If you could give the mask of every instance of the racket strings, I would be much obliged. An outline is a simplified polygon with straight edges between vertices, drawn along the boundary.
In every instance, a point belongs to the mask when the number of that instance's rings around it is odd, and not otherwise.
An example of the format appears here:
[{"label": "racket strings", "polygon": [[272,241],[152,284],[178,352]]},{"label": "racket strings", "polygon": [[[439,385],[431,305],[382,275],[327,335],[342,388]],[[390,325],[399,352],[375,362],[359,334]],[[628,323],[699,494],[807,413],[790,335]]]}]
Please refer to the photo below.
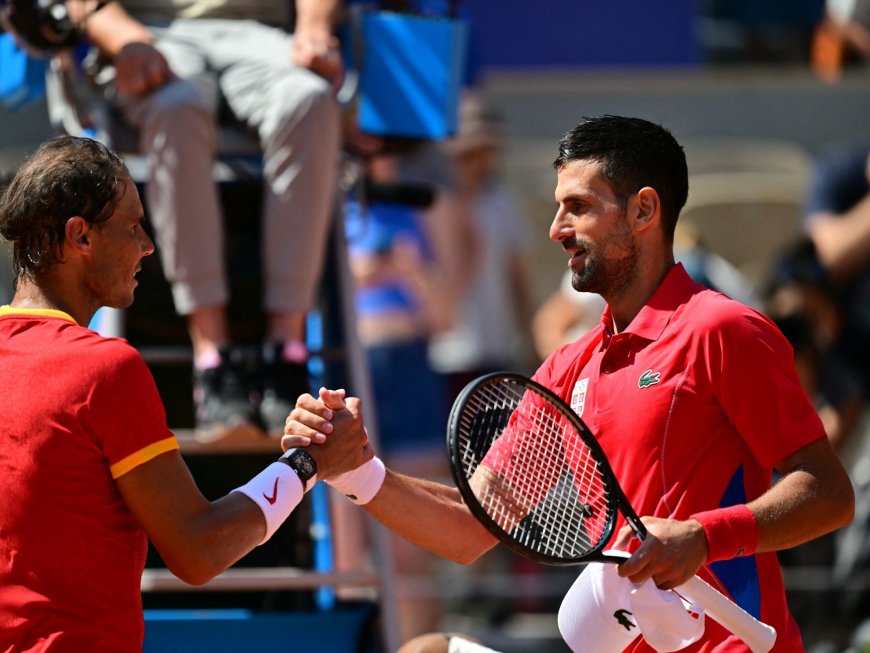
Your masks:
[{"label": "racket strings", "polygon": [[459,424],[461,457],[466,478],[471,479],[481,462],[497,481],[484,483],[474,490],[477,500],[486,513],[518,542],[544,554],[564,559],[580,556],[596,547],[606,531],[610,512],[606,485],[593,455],[568,418],[544,397],[516,383],[496,382],[479,387],[467,403]]},{"label": "racket strings", "polygon": [[560,557],[573,557],[589,551],[596,546],[604,530],[607,512],[605,487],[589,449],[577,435],[573,426],[559,410],[541,399],[536,401],[530,419],[537,444],[538,459],[525,469],[531,470],[532,482],[546,482],[547,474],[539,475],[534,473],[536,467],[558,472],[558,481],[549,490],[543,502],[536,511],[538,521],[543,521],[549,549],[544,552]]}]

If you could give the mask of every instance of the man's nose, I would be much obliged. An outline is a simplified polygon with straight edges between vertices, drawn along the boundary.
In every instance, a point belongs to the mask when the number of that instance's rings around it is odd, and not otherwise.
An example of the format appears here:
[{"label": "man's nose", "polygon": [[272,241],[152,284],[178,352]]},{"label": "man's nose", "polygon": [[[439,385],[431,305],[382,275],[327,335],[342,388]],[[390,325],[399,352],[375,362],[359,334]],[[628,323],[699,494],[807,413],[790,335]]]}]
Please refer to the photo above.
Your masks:
[{"label": "man's nose", "polygon": [[549,228],[549,238],[555,242],[559,242],[573,234],[573,228],[565,213],[562,209],[558,209]]},{"label": "man's nose", "polygon": [[143,254],[143,256],[147,256],[153,254],[155,250],[154,244],[151,238],[143,230],[140,244]]}]

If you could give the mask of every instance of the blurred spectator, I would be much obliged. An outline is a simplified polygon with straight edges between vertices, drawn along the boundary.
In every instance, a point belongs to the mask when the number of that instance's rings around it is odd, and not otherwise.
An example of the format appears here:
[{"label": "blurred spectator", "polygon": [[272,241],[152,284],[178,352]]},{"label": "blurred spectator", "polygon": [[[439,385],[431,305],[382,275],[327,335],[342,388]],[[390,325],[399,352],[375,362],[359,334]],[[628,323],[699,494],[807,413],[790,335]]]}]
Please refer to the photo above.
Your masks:
[{"label": "blurred spectator", "polygon": [[429,348],[430,360],[435,370],[445,375],[447,382],[447,400],[449,404],[470,380],[488,372],[507,370],[520,371],[534,362],[529,356],[531,341],[529,327],[532,315],[526,249],[529,240],[524,220],[517,208],[518,204],[500,179],[498,169],[503,143],[502,118],[495,108],[475,96],[468,96],[461,107],[459,134],[446,144],[455,166],[459,199],[466,208],[479,247],[471,281],[458,303],[455,322],[450,328],[434,335]]},{"label": "blurred spectator", "polygon": [[[454,182],[448,162],[437,143],[386,140],[379,152],[368,157],[367,199],[348,201],[345,211],[351,273],[356,284],[357,329],[367,355],[373,388],[373,408],[378,424],[377,435],[383,458],[398,471],[435,480],[450,478],[444,451],[445,399],[443,379],[430,367],[427,355],[430,336],[452,325],[457,300],[469,272],[457,269],[458,262],[469,262],[470,241],[460,235],[468,231],[457,224],[465,215],[456,199]],[[437,628],[441,604],[434,593],[436,572],[444,562],[397,536],[391,536],[391,548],[398,577],[398,610],[403,640]],[[428,585],[421,590],[415,583]]]},{"label": "blurred spectator", "polygon": [[599,323],[606,304],[603,298],[598,294],[574,290],[571,281],[572,274],[568,269],[561,277],[559,288],[548,296],[537,309],[533,317],[532,328],[536,352],[541,361],[562,345],[572,342],[593,328]]},{"label": "blurred spectator", "polygon": [[766,312],[775,321],[794,348],[796,366],[805,390],[814,402],[834,448],[840,452],[858,423],[863,407],[863,384],[861,378],[842,359],[835,346],[842,329],[842,314],[834,299],[835,293],[828,282],[826,273],[818,261],[812,241],[800,243],[784,255],[776,268],[766,302]]},{"label": "blurred spectator", "polygon": [[[371,157],[368,164],[369,184],[367,201],[350,200],[346,206],[346,224],[351,270],[356,286],[357,329],[368,356],[372,376],[381,447],[386,456],[443,448],[443,384],[428,364],[427,351],[430,336],[452,325],[455,312],[458,280],[452,262],[450,239],[455,237],[447,230],[457,214],[444,209],[456,206],[450,198],[453,181],[438,149],[427,146],[425,156],[415,150],[423,145],[413,145],[411,151],[381,153]],[[420,165],[415,156],[424,156],[431,165]],[[424,191],[428,188],[431,195],[428,202]]]},{"label": "blurred spectator", "polygon": [[[339,0],[296,0],[295,31],[291,35],[293,4],[277,0],[251,3],[240,0],[162,2],[158,0],[127,0],[109,4],[87,21],[87,37],[100,50],[93,74],[139,134],[140,147],[148,159],[147,203],[165,274],[171,283],[176,310],[186,316],[194,354],[194,387],[197,427],[205,429],[260,425],[271,431],[280,429],[298,394],[308,390],[305,317],[313,302],[322,264],[326,234],[333,205],[340,134],[339,110],[330,87],[342,76],[342,65],[332,23]],[[231,340],[226,310],[228,300],[221,207],[211,171],[217,145],[217,119],[219,107],[255,132],[264,154],[263,245],[264,307],[268,317],[258,383],[252,386],[244,372],[242,356]]]},{"label": "blurred spectator", "polygon": [[[845,626],[866,617],[870,598],[870,589],[861,581],[870,565],[870,457],[867,421],[866,398],[870,380],[870,348],[867,344],[870,333],[870,142],[833,145],[817,158],[808,194],[805,212],[805,227],[817,255],[818,265],[829,285],[826,294],[841,322],[840,327],[823,329],[831,349],[850,374],[860,379],[862,392],[862,415],[848,440],[841,442],[841,454],[856,487],[856,509],[854,521],[836,537],[833,564],[835,586],[839,588],[835,605],[838,620]],[[820,311],[814,308],[812,314],[818,323]],[[839,372],[840,378],[848,378],[846,374]]]},{"label": "blurred spectator", "polygon": [[819,261],[829,280],[832,294],[843,319],[842,331],[838,336],[835,345],[843,360],[849,363],[863,379],[866,388],[870,382],[870,348],[867,344],[870,333],[870,171],[868,167],[870,144],[864,143],[833,147],[818,158],[812,178],[805,211],[805,228],[815,247]]},{"label": "blurred spectator", "polygon": [[[793,347],[796,367],[804,388],[814,404],[832,444],[848,468],[854,465],[848,450],[854,445],[863,409],[863,385],[860,377],[841,358],[835,346],[841,333],[843,319],[827,274],[818,259],[813,243],[808,238],[798,243],[777,262],[766,295],[765,311],[776,323]],[[832,640],[830,625],[832,620],[840,624],[843,637],[848,633],[847,623],[854,618],[846,607],[843,578],[832,587],[821,587],[811,593],[799,592],[790,596],[790,606],[809,650]],[[830,534],[780,553],[780,559],[783,566],[799,576],[805,568],[836,570],[844,536],[852,539],[858,518],[838,533]],[[866,523],[859,527],[866,530]]]},{"label": "blurred spectator", "polygon": [[870,0],[826,0],[824,16],[818,24],[814,35],[811,52],[811,64],[815,73],[823,80],[833,82],[839,79],[845,68],[857,64],[865,65],[870,58]]}]

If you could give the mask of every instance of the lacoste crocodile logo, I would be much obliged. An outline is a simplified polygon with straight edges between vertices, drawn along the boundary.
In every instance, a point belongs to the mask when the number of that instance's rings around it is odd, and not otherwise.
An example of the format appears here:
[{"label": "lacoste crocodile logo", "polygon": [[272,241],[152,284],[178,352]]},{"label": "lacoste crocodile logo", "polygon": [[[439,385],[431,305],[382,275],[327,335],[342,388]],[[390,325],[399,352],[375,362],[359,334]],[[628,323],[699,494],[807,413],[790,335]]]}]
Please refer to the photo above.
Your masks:
[{"label": "lacoste crocodile logo", "polygon": [[638,387],[642,389],[659,383],[660,382],[661,372],[654,372],[651,370],[646,370],[640,377],[638,381]]},{"label": "lacoste crocodile logo", "polygon": [[629,614],[633,616],[631,612],[625,609],[621,609],[614,612],[613,616],[616,620],[619,625],[623,627],[628,631],[632,629],[637,627],[635,623],[628,618]]},{"label": "lacoste crocodile logo", "polygon": [[263,497],[270,505],[274,505],[277,499],[279,478],[276,478],[275,480],[271,498],[264,493],[263,492]]}]

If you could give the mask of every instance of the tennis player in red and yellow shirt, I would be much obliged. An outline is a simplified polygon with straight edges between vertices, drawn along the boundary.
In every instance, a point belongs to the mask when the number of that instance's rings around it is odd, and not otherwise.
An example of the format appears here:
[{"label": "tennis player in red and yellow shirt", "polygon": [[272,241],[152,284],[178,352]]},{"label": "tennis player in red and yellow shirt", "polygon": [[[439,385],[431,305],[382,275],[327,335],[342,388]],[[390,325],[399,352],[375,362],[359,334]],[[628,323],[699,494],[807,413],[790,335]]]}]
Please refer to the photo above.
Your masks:
[{"label": "tennis player in red and yellow shirt", "polygon": [[185,581],[198,584],[208,581],[272,535],[318,478],[328,479],[361,466],[373,458],[364,433],[313,445],[305,455],[287,453],[247,483],[214,502],[206,500],[196,486],[169,428],[155,384],[141,356],[123,340],[102,337],[86,327],[99,306],[125,308],[131,304],[141,260],[155,250],[142,225],[144,216],[138,193],[121,160],[97,142],[83,138],[59,137],[47,142],[21,167],[0,201],[0,234],[12,244],[17,287],[11,304],[0,309],[0,652],[141,653],[143,636],[140,584],[149,536],[169,569]]}]

